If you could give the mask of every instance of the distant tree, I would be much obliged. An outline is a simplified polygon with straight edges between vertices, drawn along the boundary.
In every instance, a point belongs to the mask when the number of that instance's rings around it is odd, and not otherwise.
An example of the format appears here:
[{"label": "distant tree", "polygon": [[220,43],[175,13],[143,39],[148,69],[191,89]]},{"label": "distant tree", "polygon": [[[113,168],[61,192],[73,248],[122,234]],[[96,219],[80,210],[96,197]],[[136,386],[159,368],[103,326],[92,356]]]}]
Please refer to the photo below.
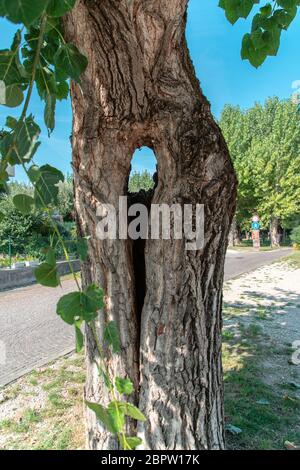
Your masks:
[{"label": "distant tree", "polygon": [[238,107],[226,105],[221,115],[220,124],[232,158],[239,183],[238,188],[238,194],[236,215],[233,221],[231,233],[229,240],[230,244],[235,244],[238,238],[237,232],[240,230],[248,231],[250,219],[258,204],[254,189],[254,180],[253,167],[247,156],[250,147],[251,137],[251,129],[249,129],[249,121],[244,112]]},{"label": "distant tree", "polygon": [[255,182],[255,195],[258,201],[257,209],[261,215],[264,226],[270,225],[271,242],[273,246],[279,246],[279,224],[284,225],[286,221],[300,213],[300,122],[296,104],[289,100],[281,101],[277,98],[273,98],[266,101],[264,107],[256,107],[259,118],[256,122],[261,132],[256,131],[256,135],[252,137],[250,158],[252,163]]},{"label": "distant tree", "polygon": [[292,230],[291,237],[292,242],[300,246],[300,225],[299,225]]},{"label": "distant tree", "polygon": [[[9,192],[0,194],[0,210],[1,214],[0,225],[0,253],[7,253],[9,238],[12,239],[13,254],[38,254],[40,250],[41,246],[47,245],[46,241],[51,231],[51,227],[49,226],[42,210],[36,209],[30,214],[22,214],[15,206],[13,202],[13,197],[17,194],[21,193],[33,196],[33,186],[15,182],[10,182],[7,186]],[[55,209],[63,218],[67,222],[72,220],[73,202],[73,189],[72,178],[70,175],[64,182],[59,184],[59,193],[58,202]],[[71,227],[59,224],[60,231],[64,238],[68,238],[72,235],[70,233]]]},{"label": "distant tree", "polygon": [[142,190],[148,191],[149,189],[153,188],[154,184],[153,178],[151,174],[146,170],[142,172],[134,172],[130,178],[129,181],[128,191],[132,193],[141,191]]},{"label": "distant tree", "polygon": [[249,217],[253,211],[257,210],[261,218],[263,228],[270,228],[272,246],[279,246],[279,229],[280,223],[284,226],[290,227],[290,221],[300,213],[300,122],[296,104],[289,100],[281,101],[277,98],[269,98],[263,106],[258,104],[244,112],[237,108],[226,106],[223,112],[220,123],[231,153],[239,182],[237,218],[241,224],[243,217],[249,225]]},{"label": "distant tree", "polygon": [[44,223],[42,212],[38,210],[34,210],[32,213],[25,215],[18,211],[13,203],[13,197],[21,192],[24,194],[32,195],[33,189],[28,185],[17,183],[11,183],[7,186],[9,190],[8,194],[0,196],[0,210],[2,214],[2,217],[0,221],[0,253],[7,253],[8,249],[9,238],[11,238],[12,242],[13,253],[26,254],[32,247],[33,241],[37,244],[41,236],[45,235],[47,232],[47,228]]},{"label": "distant tree", "polygon": [[72,175],[67,175],[64,181],[58,184],[59,188],[59,192],[58,199],[57,209],[64,221],[72,221],[74,218],[74,196],[73,179]]}]

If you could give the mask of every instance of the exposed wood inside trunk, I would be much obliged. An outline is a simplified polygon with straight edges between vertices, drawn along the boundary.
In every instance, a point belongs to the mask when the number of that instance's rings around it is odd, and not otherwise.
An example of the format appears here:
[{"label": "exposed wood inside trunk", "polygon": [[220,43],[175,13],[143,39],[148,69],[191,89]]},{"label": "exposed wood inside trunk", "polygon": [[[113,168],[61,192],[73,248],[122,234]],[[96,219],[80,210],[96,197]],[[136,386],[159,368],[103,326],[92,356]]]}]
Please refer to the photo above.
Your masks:
[{"label": "exposed wood inside trunk", "polygon": [[[77,222],[80,233],[91,235],[89,246],[89,260],[83,267],[83,283],[97,282],[106,292],[106,310],[99,314],[98,330],[101,337],[104,317],[116,320],[121,333],[122,354],[112,358],[107,350],[109,366],[120,376],[128,375],[135,382],[136,392],[133,400],[147,416],[147,422],[138,429],[146,449],[224,449],[222,368],[221,361],[221,323],[223,268],[229,230],[235,209],[236,179],[227,148],[219,128],[212,118],[209,104],[202,93],[191,62],[185,38],[187,0],[79,0],[75,9],[65,19],[66,38],[75,43],[89,59],[89,65],[80,85],[72,84],[73,124],[73,162],[76,197]],[[110,204],[118,208],[119,196],[126,195],[132,153],[140,146],[147,146],[154,150],[158,165],[158,181],[152,199],[153,203],[205,204],[205,241],[203,250],[185,251],[185,240],[147,240],[145,244],[128,240],[98,240],[96,236],[97,208],[102,204]],[[94,360],[97,356],[91,333],[87,327],[87,382],[85,391],[87,399],[107,403],[107,392],[98,376]],[[88,445],[93,449],[114,449],[117,445],[115,439],[102,429],[92,412],[87,411]]]}]

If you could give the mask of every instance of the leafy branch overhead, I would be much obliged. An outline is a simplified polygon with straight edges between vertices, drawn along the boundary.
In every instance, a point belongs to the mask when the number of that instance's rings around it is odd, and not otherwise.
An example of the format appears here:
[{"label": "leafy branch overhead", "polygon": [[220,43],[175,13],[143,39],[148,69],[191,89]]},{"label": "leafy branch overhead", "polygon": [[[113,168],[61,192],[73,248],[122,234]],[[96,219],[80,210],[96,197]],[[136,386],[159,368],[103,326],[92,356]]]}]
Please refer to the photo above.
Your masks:
[{"label": "leafy branch overhead", "polygon": [[[55,128],[55,109],[57,100],[67,99],[69,92],[69,78],[79,82],[80,75],[86,70],[87,60],[73,44],[65,43],[59,18],[74,7],[76,0],[0,0],[0,15],[17,24],[25,25],[17,30],[10,49],[0,50],[0,81],[4,82],[5,92],[1,104],[11,107],[19,106],[23,102],[24,94],[28,88],[34,72],[34,80],[39,96],[45,102],[44,121],[50,133]],[[46,18],[44,31],[42,37],[42,41],[40,45],[40,29],[42,17]],[[37,57],[37,64],[34,63]]]},{"label": "leafy branch overhead", "polygon": [[260,66],[268,56],[276,56],[279,49],[282,31],[287,30],[290,25],[296,16],[300,2],[299,0],[276,0],[266,3],[259,0],[220,0],[219,5],[225,12],[226,17],[232,25],[241,18],[247,19],[252,12],[254,15],[252,21],[251,31],[244,35],[242,42],[241,56],[243,60],[248,60],[256,68]]}]

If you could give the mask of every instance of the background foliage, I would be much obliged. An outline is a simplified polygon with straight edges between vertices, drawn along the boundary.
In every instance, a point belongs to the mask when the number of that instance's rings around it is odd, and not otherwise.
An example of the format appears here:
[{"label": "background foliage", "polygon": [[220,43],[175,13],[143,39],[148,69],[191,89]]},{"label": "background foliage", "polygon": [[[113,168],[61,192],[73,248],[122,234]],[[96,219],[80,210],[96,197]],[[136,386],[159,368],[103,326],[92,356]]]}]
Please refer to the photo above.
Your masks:
[{"label": "background foliage", "polygon": [[221,127],[232,157],[239,181],[237,218],[240,225],[245,229],[250,229],[250,217],[257,211],[261,219],[263,229],[269,227],[271,219],[279,219],[284,227],[289,228],[295,224],[300,215],[300,121],[297,105],[290,100],[281,101],[277,98],[268,98],[264,105],[257,104],[244,112],[239,107],[225,106],[220,121]]}]

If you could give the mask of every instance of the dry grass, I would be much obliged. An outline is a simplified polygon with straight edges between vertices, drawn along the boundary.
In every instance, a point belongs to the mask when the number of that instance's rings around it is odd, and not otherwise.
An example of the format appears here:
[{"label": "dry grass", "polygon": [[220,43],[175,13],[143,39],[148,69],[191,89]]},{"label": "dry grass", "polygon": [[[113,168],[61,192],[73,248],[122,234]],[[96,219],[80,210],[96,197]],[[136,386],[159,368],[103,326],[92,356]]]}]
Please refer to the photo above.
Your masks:
[{"label": "dry grass", "polygon": [[47,366],[34,371],[20,379],[16,383],[6,387],[1,391],[0,406],[0,429],[1,433],[0,442],[0,449],[15,450],[27,449],[29,450],[48,449],[52,450],[83,449],[85,444],[83,420],[83,386],[85,379],[82,355],[71,355],[60,359]]}]

